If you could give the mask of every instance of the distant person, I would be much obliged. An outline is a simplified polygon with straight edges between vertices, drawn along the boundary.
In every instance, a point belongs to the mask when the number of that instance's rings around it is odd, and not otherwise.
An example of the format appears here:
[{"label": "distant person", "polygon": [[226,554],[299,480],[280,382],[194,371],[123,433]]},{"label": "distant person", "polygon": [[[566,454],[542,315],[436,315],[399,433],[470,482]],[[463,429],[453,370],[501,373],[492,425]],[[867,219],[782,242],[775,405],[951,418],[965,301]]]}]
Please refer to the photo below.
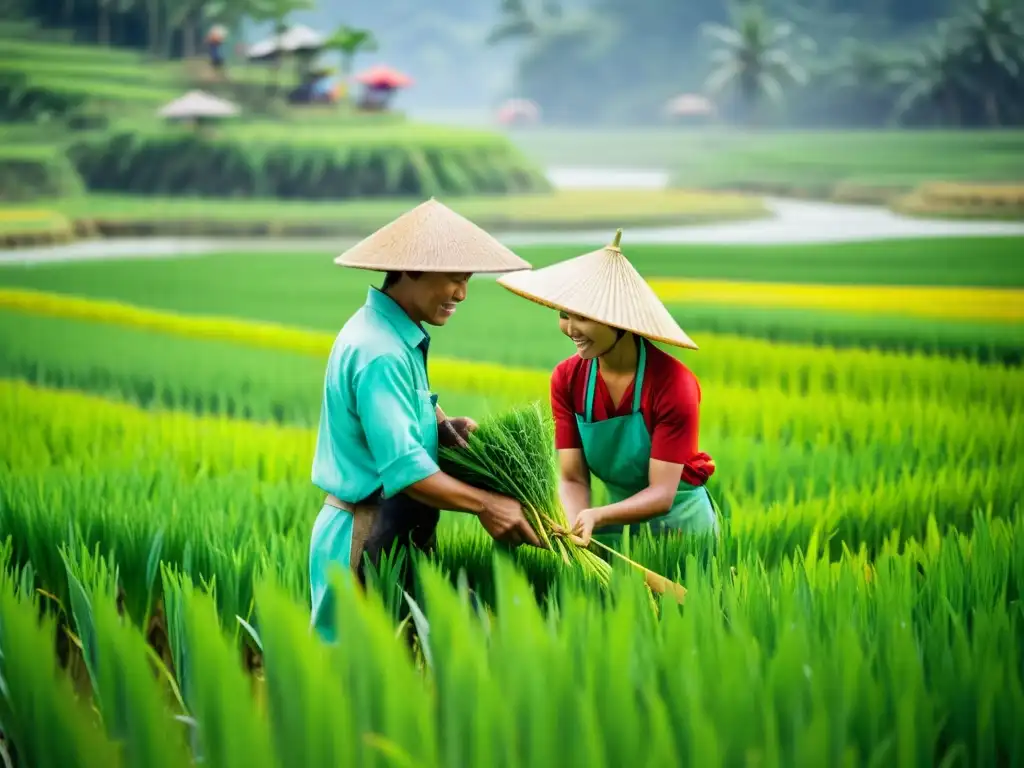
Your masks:
[{"label": "distant person", "polygon": [[223,74],[225,66],[224,47],[226,36],[226,31],[224,27],[220,25],[216,25],[210,29],[206,39],[211,66],[215,72]]},{"label": "distant person", "polygon": [[444,326],[466,299],[470,273],[507,271],[531,266],[479,228],[436,201],[429,200],[357,244],[336,260],[339,265],[385,272],[382,288],[369,288],[365,303],[348,319],[335,340],[326,365],[321,412],[312,469],[312,482],[326,494],[311,534],[309,561],[313,627],[328,642],[336,640],[334,605],[328,579],[331,567],[351,568],[362,581],[364,553],[373,565],[395,545],[430,551],[441,509],[473,513],[492,537],[509,543],[542,546],[516,500],[467,485],[439,470],[438,444],[460,445],[476,425],[470,418],[448,419],[431,394],[427,366],[430,338],[424,326]]},{"label": "distant person", "polygon": [[[614,548],[626,527],[632,536],[646,525],[653,531],[679,531],[698,534],[719,531],[719,514],[705,483],[716,468],[710,456],[698,449],[698,434],[701,393],[698,379],[682,362],[654,346],[652,340],[695,350],[695,345],[618,248],[621,230],[612,244],[601,250],[535,270],[503,276],[498,282],[516,294],[559,311],[559,328],[576,345],[576,354],[557,365],[551,377],[550,392],[560,473],[559,493],[577,543],[586,546],[593,537]],[[591,475],[600,479],[609,491],[610,504],[593,506]]]}]

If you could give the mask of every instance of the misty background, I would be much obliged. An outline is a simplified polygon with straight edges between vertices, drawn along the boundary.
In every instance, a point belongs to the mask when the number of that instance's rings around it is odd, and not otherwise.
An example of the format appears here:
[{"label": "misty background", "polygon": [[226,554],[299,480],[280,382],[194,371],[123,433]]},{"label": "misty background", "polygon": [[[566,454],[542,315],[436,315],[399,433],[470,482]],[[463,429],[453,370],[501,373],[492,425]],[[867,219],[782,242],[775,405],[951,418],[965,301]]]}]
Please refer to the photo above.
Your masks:
[{"label": "misty background", "polygon": [[0,0],[0,11],[27,14],[53,26],[72,27],[81,41],[106,37],[109,44],[143,49],[164,46],[174,57],[201,52],[203,32],[217,20],[235,30],[230,43],[252,43],[271,34],[278,23],[305,24],[327,35],[342,25],[373,31],[378,50],[355,55],[356,70],[379,62],[400,69],[415,78],[415,85],[399,95],[394,106],[420,118],[466,122],[489,122],[501,101],[514,97],[534,100],[547,126],[638,126],[665,123],[665,101],[684,93],[703,94],[713,99],[718,119],[777,127],[1006,126],[1024,123],[1024,39],[1020,16],[1024,4],[1005,0],[769,0],[741,3],[707,0],[360,0],[311,3],[295,0]]}]

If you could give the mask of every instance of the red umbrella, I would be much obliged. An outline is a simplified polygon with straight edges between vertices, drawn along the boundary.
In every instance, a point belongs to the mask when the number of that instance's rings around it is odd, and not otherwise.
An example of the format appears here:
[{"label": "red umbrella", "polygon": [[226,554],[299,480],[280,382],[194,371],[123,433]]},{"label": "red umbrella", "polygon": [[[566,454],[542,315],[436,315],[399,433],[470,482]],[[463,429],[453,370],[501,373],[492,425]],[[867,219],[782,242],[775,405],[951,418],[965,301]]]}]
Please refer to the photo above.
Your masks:
[{"label": "red umbrella", "polygon": [[383,66],[376,66],[364,71],[354,78],[358,82],[376,88],[400,88],[409,86],[414,82],[410,77],[394,69]]}]

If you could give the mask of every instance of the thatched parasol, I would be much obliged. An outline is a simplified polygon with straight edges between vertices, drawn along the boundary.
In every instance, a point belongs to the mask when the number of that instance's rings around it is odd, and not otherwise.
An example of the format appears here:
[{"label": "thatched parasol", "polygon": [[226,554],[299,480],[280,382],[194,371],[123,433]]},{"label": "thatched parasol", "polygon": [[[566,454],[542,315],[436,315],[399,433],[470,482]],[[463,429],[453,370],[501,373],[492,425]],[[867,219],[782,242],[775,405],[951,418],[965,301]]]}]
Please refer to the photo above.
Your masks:
[{"label": "thatched parasol", "polygon": [[665,105],[665,111],[668,116],[676,118],[689,117],[710,117],[716,113],[715,105],[706,97],[699,94],[688,93],[679,95],[668,100]]},{"label": "thatched parasol", "polygon": [[497,112],[497,119],[501,124],[508,125],[539,122],[540,117],[540,110],[537,104],[531,100],[520,98],[511,98],[502,103]]},{"label": "thatched parasol", "polygon": [[280,53],[311,53],[321,50],[327,42],[327,37],[304,25],[295,25],[290,27],[283,33],[274,35],[249,47],[247,51],[247,59],[256,60],[273,58]]},{"label": "thatched parasol", "polygon": [[163,106],[158,112],[159,116],[169,120],[191,121],[197,127],[207,123],[212,120],[236,116],[241,111],[235,104],[200,90],[193,90]]}]

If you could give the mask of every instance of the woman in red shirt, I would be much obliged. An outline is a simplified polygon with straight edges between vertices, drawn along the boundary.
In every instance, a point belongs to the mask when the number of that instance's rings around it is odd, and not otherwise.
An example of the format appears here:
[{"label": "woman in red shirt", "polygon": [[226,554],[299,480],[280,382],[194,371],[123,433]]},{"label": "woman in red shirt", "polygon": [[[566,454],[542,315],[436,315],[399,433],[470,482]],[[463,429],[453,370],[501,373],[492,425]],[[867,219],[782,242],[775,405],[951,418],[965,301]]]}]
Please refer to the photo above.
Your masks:
[{"label": "woman in red shirt", "polygon": [[[516,294],[559,311],[559,329],[576,344],[576,354],[557,365],[551,377],[551,401],[561,476],[559,494],[576,536],[584,546],[595,536],[609,544],[617,543],[625,527],[633,534],[639,526],[649,525],[652,531],[678,530],[692,533],[719,532],[718,512],[705,484],[716,468],[710,456],[698,450],[700,387],[695,375],[678,360],[653,345],[652,340],[689,349],[698,349],[621,252],[619,230],[613,243],[603,249],[533,271],[518,272],[501,277],[498,282]],[[590,475],[598,476],[609,492],[610,504],[592,507]]]}]

